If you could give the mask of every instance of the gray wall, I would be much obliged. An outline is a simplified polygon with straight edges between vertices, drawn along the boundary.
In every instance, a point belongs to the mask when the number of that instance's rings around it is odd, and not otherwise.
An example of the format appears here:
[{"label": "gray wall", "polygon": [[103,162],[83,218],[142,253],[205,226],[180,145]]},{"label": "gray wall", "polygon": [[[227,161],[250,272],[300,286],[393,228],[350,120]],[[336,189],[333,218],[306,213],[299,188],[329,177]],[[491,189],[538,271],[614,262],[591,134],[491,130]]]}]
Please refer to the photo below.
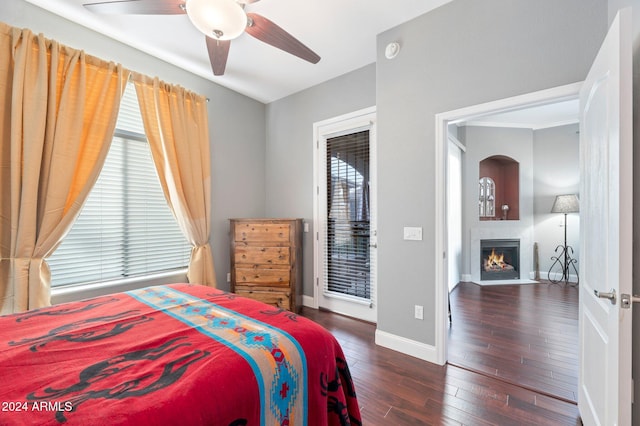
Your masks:
[{"label": "gray wall", "polygon": [[[533,133],[534,193],[534,240],[539,244],[540,275],[542,279],[546,279],[549,269],[552,265],[551,256],[558,254],[554,252],[556,247],[564,242],[564,215],[550,212],[556,195],[565,194],[578,194],[580,174],[579,167],[579,145],[578,124],[570,125],[538,130]],[[574,250],[573,258],[579,259],[579,214],[568,214],[567,219],[567,242]],[[571,269],[571,276],[576,273]]]},{"label": "gray wall", "polygon": [[[533,2],[525,0],[456,0],[412,21],[378,35],[377,88],[378,135],[379,292],[378,329],[431,345],[435,345],[435,288],[434,275],[436,256],[434,238],[436,233],[434,196],[435,115],[442,112],[576,82],[583,80],[607,30],[607,2],[603,0],[545,0]],[[408,245],[402,238],[402,227],[408,224],[424,226],[424,241]],[[384,58],[384,48],[390,41],[399,41],[403,49],[393,61]],[[413,318],[414,304],[424,305],[424,322]]]},{"label": "gray wall", "polygon": [[211,146],[212,184],[212,230],[211,241],[219,288],[228,289],[226,278],[229,260],[228,218],[236,216],[260,216],[264,214],[265,198],[264,184],[265,170],[265,105],[181,69],[46,11],[21,0],[0,1],[0,20],[15,27],[31,29],[35,33],[43,33],[46,37],[75,48],[82,49],[87,53],[104,59],[122,63],[126,68],[153,76],[157,76],[166,82],[178,84],[209,98],[208,112]]},{"label": "gray wall", "polygon": [[375,106],[375,65],[371,64],[327,82],[271,103],[267,107],[266,178],[266,215],[270,217],[299,217],[309,224],[310,232],[305,235],[303,253],[304,260],[303,269],[304,294],[313,297],[313,152],[315,145],[313,139],[313,123],[365,108]]}]

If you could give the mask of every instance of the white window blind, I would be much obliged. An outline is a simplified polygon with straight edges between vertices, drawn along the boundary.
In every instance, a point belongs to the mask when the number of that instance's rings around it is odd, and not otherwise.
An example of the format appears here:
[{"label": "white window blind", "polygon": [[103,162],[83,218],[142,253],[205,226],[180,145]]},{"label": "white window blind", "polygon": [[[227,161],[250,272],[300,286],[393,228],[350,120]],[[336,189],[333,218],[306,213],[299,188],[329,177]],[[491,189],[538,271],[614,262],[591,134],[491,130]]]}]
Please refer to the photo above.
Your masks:
[{"label": "white window blind", "polygon": [[369,130],[327,139],[326,163],[327,171],[327,221],[325,255],[325,292],[372,301],[375,293],[372,288],[372,262],[370,241],[369,167],[370,163],[369,150]]},{"label": "white window blind", "polygon": [[116,280],[185,268],[188,264],[191,247],[182,234],[165,200],[146,139],[134,87],[129,83],[123,97],[116,127],[116,133],[102,171],[79,216],[69,233],[57,249],[47,260],[50,266],[52,277],[52,286],[59,286]]}]

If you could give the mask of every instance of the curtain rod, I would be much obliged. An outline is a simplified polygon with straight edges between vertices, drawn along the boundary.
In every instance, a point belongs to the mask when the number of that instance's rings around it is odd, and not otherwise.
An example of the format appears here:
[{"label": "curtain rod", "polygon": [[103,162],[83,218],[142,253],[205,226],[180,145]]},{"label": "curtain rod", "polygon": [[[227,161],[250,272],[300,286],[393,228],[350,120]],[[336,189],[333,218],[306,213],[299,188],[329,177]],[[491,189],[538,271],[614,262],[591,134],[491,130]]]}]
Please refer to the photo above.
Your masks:
[{"label": "curtain rod", "polygon": [[[131,72],[130,72],[128,76],[128,82],[132,82],[133,78],[133,74],[135,73]],[[205,98],[207,103],[209,103],[211,98],[207,97]]]}]

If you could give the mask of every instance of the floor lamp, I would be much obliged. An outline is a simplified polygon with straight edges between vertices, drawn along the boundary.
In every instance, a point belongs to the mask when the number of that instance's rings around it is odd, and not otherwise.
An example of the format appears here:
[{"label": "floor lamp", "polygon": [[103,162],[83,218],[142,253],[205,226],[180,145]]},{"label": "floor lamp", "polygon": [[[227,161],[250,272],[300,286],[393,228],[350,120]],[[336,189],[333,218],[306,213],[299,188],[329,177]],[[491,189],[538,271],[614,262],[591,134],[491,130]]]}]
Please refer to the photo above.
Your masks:
[{"label": "floor lamp", "polygon": [[[555,200],[550,213],[560,213],[564,214],[564,245],[558,245],[555,250],[556,256],[551,257],[553,262],[549,270],[548,277],[551,282],[556,284],[562,281],[566,284],[569,282],[570,266],[573,267],[576,274],[576,286],[579,282],[578,270],[576,266],[577,260],[572,257],[574,251],[572,247],[567,244],[567,213],[579,213],[579,201],[576,194],[558,195]],[[557,263],[562,269],[562,278],[553,280],[551,272]]]}]

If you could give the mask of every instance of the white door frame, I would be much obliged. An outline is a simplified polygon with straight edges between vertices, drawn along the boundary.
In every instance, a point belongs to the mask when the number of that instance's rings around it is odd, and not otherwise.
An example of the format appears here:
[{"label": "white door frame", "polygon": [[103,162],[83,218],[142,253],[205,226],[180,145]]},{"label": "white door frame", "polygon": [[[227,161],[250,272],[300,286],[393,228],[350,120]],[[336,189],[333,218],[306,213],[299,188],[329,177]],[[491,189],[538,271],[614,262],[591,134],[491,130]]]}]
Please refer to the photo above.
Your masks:
[{"label": "white door frame", "polygon": [[[459,161],[458,170],[458,174],[454,175],[451,169],[447,170],[447,179],[446,192],[448,211],[448,219],[456,219],[456,224],[448,223],[447,227],[448,235],[447,245],[450,249],[448,251],[456,251],[453,256],[450,254],[447,261],[448,267],[448,272],[454,272],[454,277],[448,275],[448,290],[450,293],[456,284],[460,283],[462,266],[461,257],[455,258],[462,250],[462,211],[452,214],[451,209],[462,205],[463,176],[463,164],[466,147],[458,140],[453,135],[449,135],[449,142],[447,150],[448,159],[447,164],[451,164],[452,151],[458,157]],[[453,192],[454,188],[456,196],[454,201]],[[451,241],[453,237],[457,241]]]},{"label": "white door frame", "polygon": [[[313,128],[313,141],[314,147],[313,172],[314,178],[313,182],[314,236],[314,281],[313,308],[319,308],[324,257],[324,235],[320,232],[325,225],[320,209],[325,208],[326,200],[322,196],[320,185],[322,171],[319,168],[321,157],[327,155],[319,148],[326,148],[326,138],[356,131],[360,128],[368,128],[370,132],[370,203],[370,219],[373,226],[370,238],[370,243],[377,247],[377,239],[375,231],[377,213],[376,190],[377,186],[376,155],[376,107],[373,106],[314,123]],[[332,304],[331,310],[363,319],[372,322],[377,322],[377,281],[377,263],[374,250],[372,256],[371,267],[372,293],[372,304],[357,301],[341,300],[337,297]]]},{"label": "white door frame", "polygon": [[436,251],[435,274],[436,292],[435,315],[435,338],[436,361],[439,365],[444,365],[448,358],[447,352],[448,342],[447,336],[448,324],[448,265],[447,252],[448,248],[447,225],[447,202],[446,198],[448,181],[447,172],[448,125],[469,120],[484,115],[499,113],[530,107],[543,105],[578,98],[582,82],[575,83],[504,99],[490,102],[441,113],[435,116],[436,142],[435,165],[435,176],[436,206],[435,227],[437,231],[435,237]]}]

